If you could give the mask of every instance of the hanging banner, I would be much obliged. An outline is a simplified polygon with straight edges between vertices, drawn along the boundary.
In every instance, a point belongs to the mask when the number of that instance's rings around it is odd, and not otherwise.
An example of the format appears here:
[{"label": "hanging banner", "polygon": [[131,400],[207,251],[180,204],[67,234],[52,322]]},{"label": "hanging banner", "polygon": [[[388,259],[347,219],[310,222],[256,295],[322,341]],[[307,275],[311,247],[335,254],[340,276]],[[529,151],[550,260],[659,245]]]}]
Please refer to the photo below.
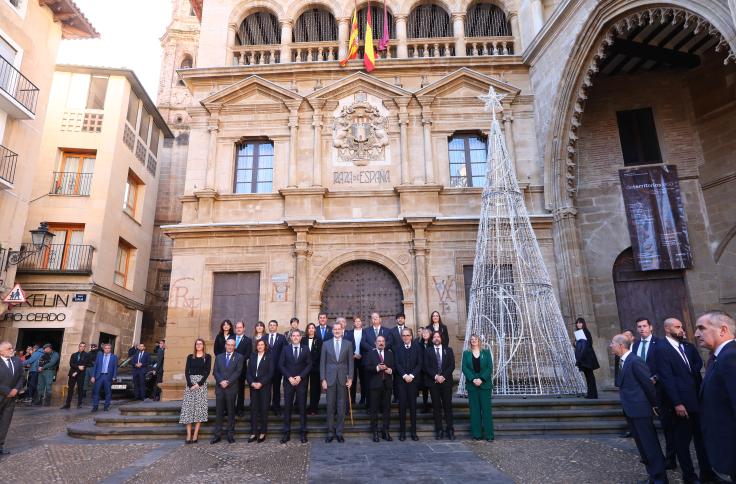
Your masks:
[{"label": "hanging banner", "polygon": [[641,271],[658,270],[683,269],[692,267],[692,258],[687,229],[687,223],[680,192],[679,181],[676,167],[671,165],[620,170],[619,172],[629,231],[636,267]]}]

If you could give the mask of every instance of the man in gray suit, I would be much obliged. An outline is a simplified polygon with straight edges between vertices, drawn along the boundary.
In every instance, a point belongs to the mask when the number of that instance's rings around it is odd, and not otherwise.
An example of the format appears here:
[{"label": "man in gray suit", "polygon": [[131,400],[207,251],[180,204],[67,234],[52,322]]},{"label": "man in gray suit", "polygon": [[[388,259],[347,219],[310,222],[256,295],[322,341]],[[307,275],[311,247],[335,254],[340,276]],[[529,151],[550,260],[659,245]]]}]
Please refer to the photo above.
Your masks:
[{"label": "man in gray suit", "polygon": [[[342,339],[346,323],[344,318],[338,318],[332,329],[334,337],[330,340],[325,341],[322,346],[320,362],[320,378],[322,382],[322,387],[327,393],[327,430],[326,443],[330,442],[336,437],[338,442],[344,442],[343,436],[345,413],[348,392],[352,384],[352,377],[354,373],[353,351],[352,342]],[[337,422],[335,425],[335,416],[337,412]]]},{"label": "man in gray suit", "polygon": [[0,377],[0,455],[10,453],[4,447],[5,440],[12,418],[17,397],[24,384],[24,376],[23,365],[20,359],[14,356],[14,349],[12,343],[3,340],[0,344]]},{"label": "man in gray suit", "polygon": [[227,409],[228,424],[227,429],[227,439],[228,443],[234,443],[235,423],[235,403],[239,385],[239,377],[243,368],[245,357],[235,351],[235,339],[227,339],[225,346],[225,353],[216,356],[213,374],[216,381],[215,393],[216,399],[216,418],[213,438],[210,444],[217,444],[221,439],[222,426],[225,409]]}]

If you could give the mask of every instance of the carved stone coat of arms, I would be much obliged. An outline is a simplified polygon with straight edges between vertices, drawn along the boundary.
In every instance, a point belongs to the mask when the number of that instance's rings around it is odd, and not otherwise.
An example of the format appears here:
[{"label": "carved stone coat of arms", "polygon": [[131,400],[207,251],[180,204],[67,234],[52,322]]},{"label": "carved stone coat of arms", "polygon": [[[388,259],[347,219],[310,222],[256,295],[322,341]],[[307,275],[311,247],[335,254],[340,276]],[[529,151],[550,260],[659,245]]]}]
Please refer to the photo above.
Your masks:
[{"label": "carved stone coat of arms", "polygon": [[333,125],[333,146],[337,149],[339,161],[351,162],[358,166],[366,165],[371,161],[381,160],[385,159],[385,149],[389,142],[387,131],[387,118],[382,116],[378,108],[369,103],[364,96],[356,96],[356,102],[343,107],[335,117]]}]

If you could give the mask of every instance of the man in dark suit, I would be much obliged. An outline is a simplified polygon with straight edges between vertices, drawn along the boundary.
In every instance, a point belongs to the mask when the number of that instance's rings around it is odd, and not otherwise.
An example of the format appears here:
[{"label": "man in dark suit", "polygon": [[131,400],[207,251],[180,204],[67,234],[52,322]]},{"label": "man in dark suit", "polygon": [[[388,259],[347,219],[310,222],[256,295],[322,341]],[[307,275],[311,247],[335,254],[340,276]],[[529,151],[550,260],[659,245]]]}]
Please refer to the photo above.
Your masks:
[{"label": "man in dark suit", "polygon": [[69,410],[75,387],[77,388],[77,408],[82,407],[84,396],[84,390],[86,374],[86,370],[89,365],[89,354],[85,351],[86,347],[86,342],[81,342],[78,346],[78,352],[73,353],[70,357],[69,363],[68,382],[68,390],[65,404],[60,408]]},{"label": "man in dark suit", "polygon": [[0,456],[10,453],[4,447],[5,441],[11,422],[18,394],[23,387],[24,383],[24,373],[22,361],[14,355],[14,349],[12,343],[3,340],[0,344],[0,375]]},{"label": "man in dark suit", "polygon": [[92,412],[97,412],[99,403],[99,396],[101,388],[105,393],[105,398],[103,410],[108,412],[111,402],[112,392],[111,387],[113,379],[116,378],[118,365],[118,357],[111,352],[112,348],[109,343],[102,344],[102,353],[98,352],[93,374],[90,381],[93,385],[92,404]]},{"label": "man in dark suit", "polygon": [[237,321],[234,327],[235,339],[235,351],[243,357],[243,371],[238,377],[238,381],[235,410],[237,415],[241,417],[245,416],[245,383],[247,375],[247,366],[252,350],[252,344],[251,340],[245,333],[245,325],[243,321]]},{"label": "man in dark suit", "polygon": [[164,339],[159,341],[159,345],[157,353],[157,357],[155,373],[156,384],[154,387],[154,392],[153,399],[159,402],[161,394],[161,390],[159,386],[163,381],[164,367],[165,357],[166,343]]},{"label": "man in dark suit", "polygon": [[371,351],[375,348],[376,340],[378,336],[383,336],[385,340],[386,349],[392,349],[393,341],[390,329],[382,326],[381,318],[379,314],[375,312],[371,314],[371,326],[364,331],[364,339],[361,343],[363,353]]},{"label": "man in dark suit", "polygon": [[389,432],[390,420],[390,413],[393,373],[395,366],[394,354],[386,348],[385,338],[379,335],[376,339],[376,347],[366,354],[366,371],[372,374],[370,381],[370,419],[374,442],[379,442],[378,417],[379,411],[382,417],[380,437],[387,441],[393,441]]},{"label": "man in dark suit", "polygon": [[619,334],[614,336],[610,345],[612,353],[620,357],[622,367],[617,384],[619,388],[621,402],[630,430],[634,437],[642,459],[646,466],[650,482],[657,483],[667,483],[667,478],[663,456],[653,421],[653,416],[658,414],[656,390],[651,379],[651,374],[645,362],[630,350],[631,342],[623,335]]},{"label": "man in dark suit", "polygon": [[301,344],[302,335],[300,329],[292,329],[290,334],[291,344],[284,346],[281,352],[278,367],[284,379],[284,418],[282,444],[290,441],[291,417],[295,397],[299,413],[301,442],[307,443],[306,410],[308,377],[312,367],[312,361],[309,349]]},{"label": "man in dark suit", "polygon": [[227,339],[225,347],[225,353],[216,356],[213,374],[216,381],[215,393],[216,399],[216,418],[213,437],[211,444],[219,443],[221,438],[224,413],[227,409],[227,439],[228,443],[234,443],[235,423],[235,402],[239,384],[240,375],[244,373],[243,368],[245,358],[235,351],[235,340]]},{"label": "man in dark suit", "polygon": [[700,481],[714,481],[705,449],[700,424],[700,411],[698,399],[701,383],[702,360],[696,348],[686,340],[682,322],[675,318],[666,318],[664,322],[665,337],[657,348],[657,372],[662,390],[662,420],[671,431],[672,443],[686,483],[698,483],[698,477],[695,472],[690,452],[690,444],[693,439],[700,470]]},{"label": "man in dark suit", "polygon": [[697,319],[695,336],[701,346],[712,352],[707,364],[700,395],[701,424],[707,453],[713,470],[723,479],[730,478],[731,482],[736,482],[736,342],[733,337],[736,333],[736,323],[730,315],[722,311],[709,311]]},{"label": "man in dark suit", "polygon": [[[390,332],[392,344],[391,348],[396,354],[395,347],[401,344],[403,340],[402,333],[405,327],[405,314],[402,311],[395,316],[397,326],[390,329]],[[398,384],[401,378],[393,378],[393,394],[392,403],[398,403]]]},{"label": "man in dark suit", "polygon": [[[365,332],[362,326],[362,320],[359,316],[355,316],[353,322],[353,329],[345,331],[344,338],[352,343],[354,350],[354,367],[353,384],[350,389],[351,395],[351,401],[360,405],[365,405],[368,391],[364,369],[362,362],[363,357],[362,352],[361,345]],[[360,401],[356,402],[358,379],[360,382],[361,388]]]},{"label": "man in dark suit", "polygon": [[327,325],[328,318],[326,313],[322,312],[318,315],[317,335],[323,342],[328,340],[332,338],[333,336],[332,328]]},{"label": "man in dark suit", "polygon": [[344,420],[346,411],[349,390],[352,384],[352,379],[354,372],[354,364],[352,342],[343,339],[343,333],[346,322],[344,318],[338,318],[333,328],[333,338],[323,343],[320,360],[320,377],[323,389],[327,394],[327,429],[326,442],[330,443],[335,437],[339,443],[343,443]]},{"label": "man in dark suit", "polygon": [[[269,333],[265,336],[268,344],[269,350],[274,356],[275,361],[280,361],[282,349],[287,344],[285,336],[278,332],[278,322],[275,320],[270,320],[268,324]],[[281,415],[281,391],[282,375],[277,364],[272,379],[272,389],[271,408],[276,416]]]},{"label": "man in dark suit", "polygon": [[[442,345],[442,336],[441,332],[434,332],[432,338],[433,345],[426,348],[423,363],[423,368],[430,385],[430,391],[432,402],[435,425],[435,438],[439,440],[446,436],[451,440],[455,440],[453,420],[452,399],[453,372],[455,368],[455,361],[452,348]],[[443,431],[442,422],[442,416],[444,412],[446,427]]]},{"label": "man in dark suit", "polygon": [[422,369],[423,355],[420,344],[413,342],[413,335],[410,328],[404,328],[401,335],[403,343],[394,345],[394,351],[396,358],[396,374],[393,379],[398,381],[398,392],[400,429],[399,440],[404,441],[406,437],[406,411],[408,406],[410,416],[410,433],[412,440],[417,441],[416,413],[417,409],[416,401],[419,389],[418,384]]},{"label": "man in dark suit", "polygon": [[131,358],[132,372],[135,398],[142,401],[146,399],[146,385],[145,378],[150,366],[150,353],[146,352],[144,343],[140,343],[137,347],[136,351]]}]

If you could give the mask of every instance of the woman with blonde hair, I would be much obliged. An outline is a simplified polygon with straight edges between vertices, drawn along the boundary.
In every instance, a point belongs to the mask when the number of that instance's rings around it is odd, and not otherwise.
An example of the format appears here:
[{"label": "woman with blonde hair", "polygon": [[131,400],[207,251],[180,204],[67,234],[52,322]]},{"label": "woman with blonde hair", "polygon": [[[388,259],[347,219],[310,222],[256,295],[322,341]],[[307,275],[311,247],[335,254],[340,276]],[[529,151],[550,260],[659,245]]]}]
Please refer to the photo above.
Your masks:
[{"label": "woman with blonde hair", "polygon": [[[184,393],[179,423],[186,424],[187,433],[186,444],[197,444],[201,423],[208,421],[208,402],[207,379],[211,371],[212,365],[211,355],[207,354],[204,340],[198,337],[194,344],[194,352],[187,357],[185,372],[186,387]],[[192,424],[196,425],[192,434]]]},{"label": "woman with blonde hair", "polygon": [[477,334],[472,334],[470,337],[468,350],[464,351],[462,357],[462,371],[466,380],[465,387],[468,394],[471,424],[471,435],[474,440],[480,440],[484,438],[491,442],[494,438],[491,402],[493,366],[492,356],[490,350],[481,348],[481,340]]}]

